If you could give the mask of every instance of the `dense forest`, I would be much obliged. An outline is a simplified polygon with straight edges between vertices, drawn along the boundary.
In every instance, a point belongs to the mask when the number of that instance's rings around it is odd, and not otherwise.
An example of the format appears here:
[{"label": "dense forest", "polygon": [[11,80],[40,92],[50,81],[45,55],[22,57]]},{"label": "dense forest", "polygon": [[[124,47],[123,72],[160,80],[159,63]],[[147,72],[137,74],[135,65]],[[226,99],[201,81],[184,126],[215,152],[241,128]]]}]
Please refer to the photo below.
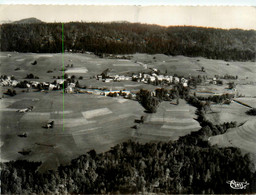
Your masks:
[{"label": "dense forest", "polygon": [[[96,54],[101,54],[105,53],[114,54],[149,53],[149,54],[160,53],[168,55],[200,56],[213,59],[245,61],[250,60],[255,61],[256,47],[255,49],[256,39],[256,32],[253,30],[247,30],[233,29],[229,30],[210,28],[179,26],[165,27],[154,25],[150,25],[135,23],[83,23],[73,22],[64,24],[64,41],[65,49],[69,51],[78,52],[90,51]],[[62,23],[35,23],[33,24],[3,24],[0,31],[1,37],[1,51],[36,52],[50,53],[61,52],[62,43]]]},{"label": "dense forest", "polygon": [[[1,163],[1,185],[2,193],[23,194],[38,193],[67,193],[76,194],[135,193],[143,192],[166,193],[170,194],[179,193],[194,193],[198,194],[205,193],[211,194],[216,193],[222,194],[227,193],[256,193],[256,172],[252,169],[252,165],[248,154],[243,155],[239,149],[231,147],[225,148],[220,148],[215,145],[211,146],[208,141],[209,136],[225,133],[229,129],[237,126],[236,122],[224,123],[220,125],[215,125],[205,119],[205,103],[194,96],[185,97],[186,101],[197,108],[197,119],[202,127],[199,131],[190,134],[179,138],[177,141],[149,143],[141,144],[131,140],[117,145],[107,152],[98,154],[93,150],[71,161],[69,165],[59,167],[57,171],[48,171],[44,173],[40,173],[36,171],[41,162],[35,162],[20,161]],[[249,184],[246,189],[236,190],[232,189],[227,182],[231,180],[240,181],[247,181]]]}]

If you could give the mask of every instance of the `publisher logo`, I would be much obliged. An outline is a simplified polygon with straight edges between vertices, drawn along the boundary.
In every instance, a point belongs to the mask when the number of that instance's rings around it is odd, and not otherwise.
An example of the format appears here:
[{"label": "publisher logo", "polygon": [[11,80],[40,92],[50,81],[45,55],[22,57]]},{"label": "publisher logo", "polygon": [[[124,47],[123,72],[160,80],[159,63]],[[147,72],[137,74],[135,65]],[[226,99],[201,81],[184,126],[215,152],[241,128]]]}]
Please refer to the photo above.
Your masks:
[{"label": "publisher logo", "polygon": [[227,181],[227,185],[228,183],[232,189],[246,189],[247,185],[249,185],[249,183],[247,181],[243,182],[238,182],[234,180],[230,180],[232,181]]}]

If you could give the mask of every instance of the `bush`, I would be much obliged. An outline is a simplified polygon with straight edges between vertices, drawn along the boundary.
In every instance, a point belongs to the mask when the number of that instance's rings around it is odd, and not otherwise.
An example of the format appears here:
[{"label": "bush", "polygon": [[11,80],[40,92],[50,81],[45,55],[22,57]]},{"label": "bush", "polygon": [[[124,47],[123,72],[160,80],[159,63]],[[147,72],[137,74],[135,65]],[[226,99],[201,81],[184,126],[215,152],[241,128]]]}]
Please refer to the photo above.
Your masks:
[{"label": "bush", "polygon": [[16,95],[16,91],[11,89],[8,89],[7,92],[3,93],[10,96],[15,96]]},{"label": "bush", "polygon": [[256,108],[253,108],[249,110],[246,112],[246,114],[254,116],[256,116]]},{"label": "bush", "polygon": [[28,81],[24,80],[25,81],[20,81],[16,86],[16,87],[23,88],[27,88],[28,87],[27,84],[29,84]]},{"label": "bush", "polygon": [[27,74],[26,79],[39,79],[39,77],[34,75],[31,73],[29,74]]},{"label": "bush", "polygon": [[228,88],[231,89],[235,88],[235,86],[234,82],[230,82],[229,84],[228,82]]}]

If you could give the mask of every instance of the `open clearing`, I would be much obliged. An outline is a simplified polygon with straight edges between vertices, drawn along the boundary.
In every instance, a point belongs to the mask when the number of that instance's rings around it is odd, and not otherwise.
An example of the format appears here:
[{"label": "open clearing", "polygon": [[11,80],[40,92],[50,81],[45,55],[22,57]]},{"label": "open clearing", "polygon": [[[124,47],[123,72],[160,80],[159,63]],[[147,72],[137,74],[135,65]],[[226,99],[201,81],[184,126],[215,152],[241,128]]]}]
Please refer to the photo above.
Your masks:
[{"label": "open clearing", "polygon": [[[127,100],[119,104],[117,99],[108,97],[96,98],[92,95],[84,94],[65,94],[65,109],[70,112],[64,113],[64,121],[63,123],[62,107],[63,109],[62,94],[58,91],[48,93],[23,93],[8,99],[12,99],[13,104],[8,104],[6,109],[12,109],[16,111],[19,107],[23,107],[28,104],[27,100],[22,99],[27,96],[40,99],[34,103],[31,99],[29,104],[34,106],[33,111],[25,113],[11,112],[4,110],[0,110],[1,118],[1,142],[5,143],[1,146],[1,158],[8,160],[26,159],[29,160],[41,160],[43,163],[41,169],[53,169],[61,163],[66,164],[72,159],[82,154],[91,149],[95,149],[98,153],[108,150],[116,144],[122,142],[130,137],[132,131],[130,127],[134,124],[134,120],[138,114],[142,115],[144,110],[136,101]],[[54,129],[45,129],[41,127],[51,120],[55,121]],[[30,155],[24,156],[17,153],[24,148],[32,151]],[[21,138],[16,135],[26,132],[28,136],[27,138]],[[47,147],[47,145],[55,145],[55,148]],[[39,147],[37,143],[45,145]],[[56,158],[52,159],[54,153]]]},{"label": "open clearing", "polygon": [[[201,74],[201,76],[206,75],[209,77],[214,77],[214,75],[223,75],[227,74],[232,75],[238,75],[238,79],[244,80],[244,82],[256,82],[256,76],[255,78],[256,73],[255,62],[242,62],[230,61],[218,60],[208,59],[200,57],[196,57],[174,56],[169,56],[162,54],[157,54],[153,55],[147,54],[137,54],[139,53],[133,55],[131,61],[135,61],[141,62],[147,64],[149,68],[158,68],[163,74],[167,70],[168,73],[175,73],[179,75],[189,76],[190,75],[196,76]],[[200,71],[201,67],[204,67],[206,71],[204,72]]]},{"label": "open clearing", "polygon": [[113,66],[117,66],[124,67],[129,66],[127,67],[136,66],[140,66],[137,64],[113,64]]},{"label": "open clearing", "polygon": [[[1,142],[5,143],[1,146],[1,159],[8,160],[26,159],[36,161],[41,160],[43,163],[39,170],[54,169],[60,164],[66,164],[72,159],[94,148],[98,152],[103,152],[108,150],[113,146],[126,140],[133,138],[140,142],[176,139],[180,136],[184,135],[192,131],[196,131],[200,128],[199,124],[193,119],[195,108],[191,107],[181,100],[180,105],[176,106],[166,102],[162,103],[156,116],[153,114],[147,114],[139,103],[135,101],[123,99],[120,97],[114,98],[84,94],[65,94],[65,99],[64,106],[67,111],[64,115],[64,121],[62,111],[63,105],[61,91],[53,91],[49,93],[38,93],[32,92],[26,93],[22,93],[7,99],[10,100],[6,108],[16,110],[20,107],[31,105],[35,106],[33,111],[25,113],[9,112],[1,109]],[[140,118],[140,116],[145,116],[146,120],[139,130],[130,128],[135,125],[134,120]],[[51,120],[55,120],[55,124],[53,129],[45,129],[41,127]],[[173,123],[172,118],[182,119],[183,114],[187,123]],[[24,156],[17,153],[23,149],[27,149],[31,150],[30,155]],[[27,132],[28,138],[21,138],[16,135]],[[152,122],[153,117],[162,118],[160,122]],[[38,101],[31,101],[37,97]],[[25,98],[29,96],[30,100]]]},{"label": "open clearing", "polygon": [[73,69],[69,69],[64,72],[68,74],[77,73],[86,73],[89,71],[85,68],[71,68]]},{"label": "open clearing", "polygon": [[102,109],[97,109],[84,112],[82,112],[83,116],[87,119],[90,119],[95,117],[102,116],[109,114],[110,114],[113,112],[111,111],[107,108],[100,108]]},{"label": "open clearing", "polygon": [[[230,129],[225,133],[221,135],[214,136],[209,138],[209,140],[212,145],[216,144],[222,147],[235,147],[240,148],[243,152],[253,154],[254,159],[256,160],[256,142],[255,143],[256,137],[256,121],[255,119],[251,119],[239,127]],[[256,161],[255,162],[255,167],[256,165]]]},{"label": "open clearing", "polygon": [[[250,108],[247,107],[240,104],[236,102],[232,101],[230,105],[219,104],[211,105],[211,110],[213,111],[209,111],[206,115],[206,118],[215,124],[222,124],[220,123],[235,121],[239,123],[242,123],[248,120],[254,119],[255,121],[255,116],[250,116],[246,114],[246,110],[247,112]],[[245,103],[252,106],[252,107],[256,105],[256,98],[235,98],[235,99]]]},{"label": "open clearing", "polygon": [[159,107],[157,113],[147,115],[147,117],[143,125],[142,123],[137,130],[134,130],[133,137],[137,140],[142,142],[146,142],[150,140],[166,141],[173,140],[177,140],[181,136],[188,134],[193,131],[197,131],[201,128],[198,122],[193,118],[196,118],[195,112],[195,108],[187,104],[184,100],[180,100],[179,105],[174,105],[169,102],[162,102]]}]

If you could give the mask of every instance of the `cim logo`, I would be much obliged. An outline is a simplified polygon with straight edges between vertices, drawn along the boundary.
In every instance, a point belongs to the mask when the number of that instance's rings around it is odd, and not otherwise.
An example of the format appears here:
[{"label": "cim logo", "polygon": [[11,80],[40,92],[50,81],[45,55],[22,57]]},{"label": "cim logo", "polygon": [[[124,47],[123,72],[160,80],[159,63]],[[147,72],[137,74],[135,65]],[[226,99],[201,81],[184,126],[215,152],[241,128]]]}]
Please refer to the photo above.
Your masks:
[{"label": "cim logo", "polygon": [[247,181],[243,182],[238,182],[234,180],[230,180],[232,181],[227,181],[227,185],[228,183],[232,189],[246,189],[247,185],[249,185],[249,183]]}]

